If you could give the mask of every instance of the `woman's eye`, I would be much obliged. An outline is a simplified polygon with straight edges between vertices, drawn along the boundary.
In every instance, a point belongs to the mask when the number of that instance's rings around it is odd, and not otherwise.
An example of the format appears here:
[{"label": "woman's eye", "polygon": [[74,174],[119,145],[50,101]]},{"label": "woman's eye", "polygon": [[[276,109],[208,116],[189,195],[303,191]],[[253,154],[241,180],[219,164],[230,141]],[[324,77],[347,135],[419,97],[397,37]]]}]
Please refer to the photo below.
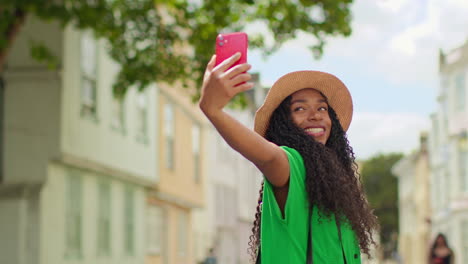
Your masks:
[{"label": "woman's eye", "polygon": [[322,111],[327,111],[327,107],[321,107],[317,110]]},{"label": "woman's eye", "polygon": [[295,107],[293,111],[295,111],[293,112],[304,110],[304,108],[302,107],[296,107],[296,109]]}]

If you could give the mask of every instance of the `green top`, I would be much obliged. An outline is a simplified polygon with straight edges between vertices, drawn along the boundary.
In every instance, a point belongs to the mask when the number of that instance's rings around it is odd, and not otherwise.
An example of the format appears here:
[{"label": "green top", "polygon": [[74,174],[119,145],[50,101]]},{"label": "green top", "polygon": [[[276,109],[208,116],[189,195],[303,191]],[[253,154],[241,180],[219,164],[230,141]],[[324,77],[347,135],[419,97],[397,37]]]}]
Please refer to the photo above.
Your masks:
[{"label": "green top", "polygon": [[[282,146],[281,148],[287,153],[290,167],[290,175],[288,196],[285,206],[285,214],[284,219],[274,196],[273,186],[265,179],[263,198],[261,224],[261,263],[266,264],[279,263],[302,264],[306,262],[307,239],[308,229],[308,204],[307,195],[305,187],[305,167],[304,162],[300,154],[294,149]],[[312,220],[312,239],[314,264],[344,264],[342,250],[334,215],[329,219],[322,215],[319,220],[318,211],[316,206],[313,211]],[[360,264],[360,249],[355,236],[354,232],[348,223],[341,223],[341,229],[343,246],[347,261],[347,264]]]}]

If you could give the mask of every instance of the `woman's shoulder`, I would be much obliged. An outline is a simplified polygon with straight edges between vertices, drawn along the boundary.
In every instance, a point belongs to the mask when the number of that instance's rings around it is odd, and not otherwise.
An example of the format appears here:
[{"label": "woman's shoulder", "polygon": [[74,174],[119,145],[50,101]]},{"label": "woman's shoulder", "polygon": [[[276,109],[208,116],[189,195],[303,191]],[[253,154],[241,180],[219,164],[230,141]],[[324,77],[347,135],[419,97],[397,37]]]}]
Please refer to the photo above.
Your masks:
[{"label": "woman's shoulder", "polygon": [[296,166],[303,167],[304,165],[304,161],[302,156],[299,151],[291,147],[287,146],[280,146],[280,148],[284,150],[286,153],[288,157],[288,160],[291,166]]},{"label": "woman's shoulder", "polygon": [[285,145],[279,147],[284,150],[288,155],[288,156],[291,155],[296,158],[298,158],[302,159],[302,156],[299,151],[294,148],[287,146],[283,146]]}]

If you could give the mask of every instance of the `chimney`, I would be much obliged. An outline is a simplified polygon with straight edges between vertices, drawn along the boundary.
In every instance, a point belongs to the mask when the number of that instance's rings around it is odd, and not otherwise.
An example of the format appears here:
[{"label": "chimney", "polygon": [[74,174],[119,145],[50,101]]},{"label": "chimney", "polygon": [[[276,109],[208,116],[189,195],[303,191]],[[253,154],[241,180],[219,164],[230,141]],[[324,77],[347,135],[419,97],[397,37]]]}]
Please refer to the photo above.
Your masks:
[{"label": "chimney", "polygon": [[424,152],[423,153],[427,152],[428,148],[428,136],[427,132],[421,132],[420,137],[420,152]]},{"label": "chimney", "polygon": [[445,63],[445,54],[444,54],[442,49],[439,49],[439,71],[440,73]]}]

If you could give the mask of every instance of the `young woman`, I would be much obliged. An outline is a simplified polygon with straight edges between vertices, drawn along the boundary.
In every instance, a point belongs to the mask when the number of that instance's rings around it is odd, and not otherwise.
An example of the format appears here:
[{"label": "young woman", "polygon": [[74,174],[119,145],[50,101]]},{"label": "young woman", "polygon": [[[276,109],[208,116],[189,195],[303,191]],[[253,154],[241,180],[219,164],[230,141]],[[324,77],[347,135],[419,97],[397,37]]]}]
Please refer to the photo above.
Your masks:
[{"label": "young woman", "polygon": [[223,111],[224,106],[237,94],[253,87],[249,81],[252,77],[246,72],[252,67],[246,63],[230,68],[241,56],[237,53],[214,68],[215,59],[214,55],[206,69],[199,105],[203,112],[230,146],[256,165],[264,176],[264,183],[260,192],[259,202],[250,243],[252,256],[259,263],[280,263],[351,264],[360,263],[360,251],[369,254],[370,244],[374,242],[371,234],[378,226],[376,218],[372,213],[365,198],[357,175],[353,152],[348,143],[345,132],[351,123],[353,107],[350,93],[343,83],[331,74],[314,71],[302,71],[290,73],[282,77],[272,86],[263,104],[256,113],[254,131],[247,128]]},{"label": "young woman", "polygon": [[446,237],[441,233],[439,233],[436,237],[431,247],[429,257],[429,264],[453,264],[454,262],[454,255],[448,244]]}]

